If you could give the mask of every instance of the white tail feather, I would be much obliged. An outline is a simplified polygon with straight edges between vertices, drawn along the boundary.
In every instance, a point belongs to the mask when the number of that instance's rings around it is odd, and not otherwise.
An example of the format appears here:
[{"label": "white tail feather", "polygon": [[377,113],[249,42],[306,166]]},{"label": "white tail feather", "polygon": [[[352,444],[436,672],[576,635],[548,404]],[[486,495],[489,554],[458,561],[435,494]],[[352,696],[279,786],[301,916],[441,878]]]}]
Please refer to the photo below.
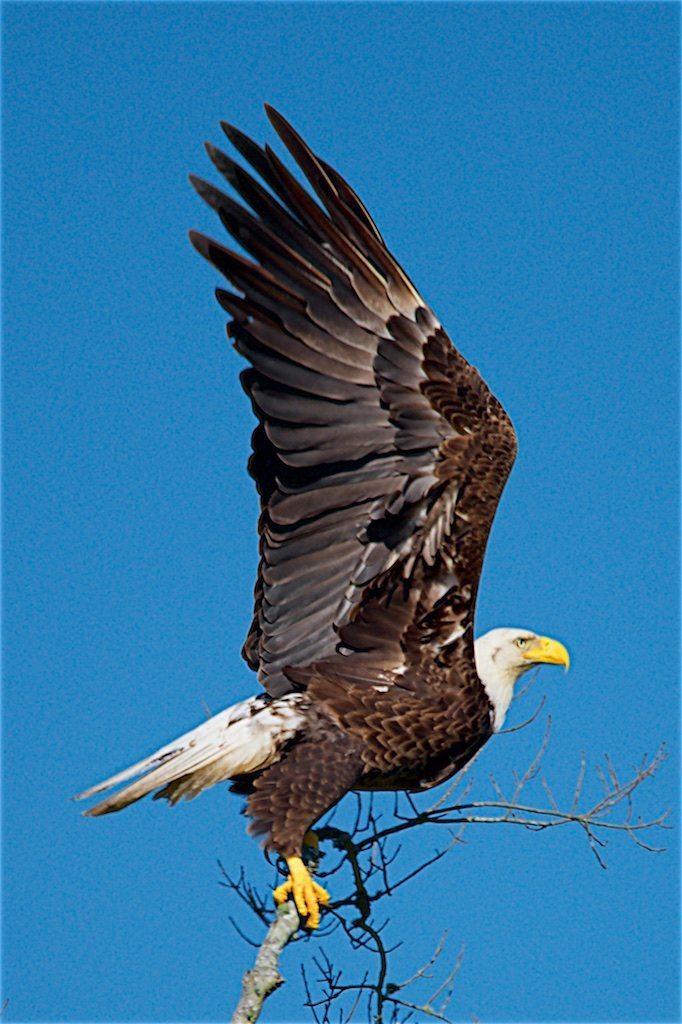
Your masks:
[{"label": "white tail feather", "polygon": [[273,701],[263,696],[256,696],[226,709],[134,765],[77,795],[74,799],[84,799],[110,789],[125,781],[140,776],[137,780],[85,812],[85,816],[97,816],[119,810],[157,789],[164,788],[157,796],[164,796],[173,804],[182,797],[190,799],[216,783],[263,769],[275,761],[282,746],[297,733],[305,721],[300,695],[292,694]]}]

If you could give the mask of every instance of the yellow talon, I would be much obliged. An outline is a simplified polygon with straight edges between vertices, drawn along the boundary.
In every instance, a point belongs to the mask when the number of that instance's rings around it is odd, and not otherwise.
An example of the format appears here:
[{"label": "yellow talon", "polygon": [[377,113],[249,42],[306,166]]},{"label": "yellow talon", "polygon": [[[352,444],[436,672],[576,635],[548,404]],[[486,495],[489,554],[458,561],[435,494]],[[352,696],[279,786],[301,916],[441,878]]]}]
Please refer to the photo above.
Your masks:
[{"label": "yellow talon", "polygon": [[292,893],[299,916],[307,918],[306,927],[313,930],[318,927],[320,919],[320,906],[329,903],[330,895],[324,888],[314,881],[300,857],[285,858],[289,872],[289,879],[273,891],[274,901],[279,905],[287,900]]},{"label": "yellow talon", "polygon": [[292,883],[290,878],[288,880],[273,890],[273,895],[275,903],[279,905],[287,901],[288,897],[292,890]]}]

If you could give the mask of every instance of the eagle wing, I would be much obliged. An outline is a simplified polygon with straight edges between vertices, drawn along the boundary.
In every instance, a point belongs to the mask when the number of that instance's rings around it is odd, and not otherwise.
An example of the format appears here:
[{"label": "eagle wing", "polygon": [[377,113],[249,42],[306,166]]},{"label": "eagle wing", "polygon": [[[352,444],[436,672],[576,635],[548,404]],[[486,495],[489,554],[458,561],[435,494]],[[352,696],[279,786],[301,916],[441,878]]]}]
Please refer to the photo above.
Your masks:
[{"label": "eagle wing", "polygon": [[231,317],[227,332],[249,364],[241,379],[258,419],[249,466],[260,496],[260,558],[253,621],[242,653],[270,695],[279,696],[306,683],[305,667],[330,660],[344,665],[343,676],[392,686],[411,669],[422,667],[425,685],[437,688],[439,677],[428,666],[448,664],[485,699],[474,669],[473,614],[485,547],[495,510],[515,456],[516,438],[509,418],[477,372],[454,347],[442,327],[388,249],[363,204],[343,178],[313,152],[278,112],[266,107],[271,122],[317,196],[318,203],[269,147],[262,148],[230,125],[222,124],[227,136],[261,182],[226,154],[207,144],[208,156],[246,205],[195,177],[193,183],[249,258],[193,231],[193,244],[230,282],[235,291],[217,290],[218,300]]}]

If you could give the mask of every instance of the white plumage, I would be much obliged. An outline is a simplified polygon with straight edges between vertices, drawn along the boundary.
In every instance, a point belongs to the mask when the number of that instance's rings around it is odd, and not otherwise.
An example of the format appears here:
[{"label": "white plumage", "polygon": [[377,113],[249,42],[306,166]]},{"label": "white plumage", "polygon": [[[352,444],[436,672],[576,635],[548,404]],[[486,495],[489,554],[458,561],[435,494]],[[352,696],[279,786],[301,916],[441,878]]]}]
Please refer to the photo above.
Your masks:
[{"label": "white plumage", "polygon": [[274,701],[266,696],[258,695],[229,707],[139,762],[78,795],[76,799],[87,798],[112,788],[136,776],[143,776],[86,812],[86,816],[96,816],[118,810],[140,799],[154,790],[164,787],[162,794],[173,804],[182,798],[191,799],[214,784],[266,768],[275,761],[283,745],[294,737],[305,721],[301,708],[302,698],[297,694],[291,694]]}]

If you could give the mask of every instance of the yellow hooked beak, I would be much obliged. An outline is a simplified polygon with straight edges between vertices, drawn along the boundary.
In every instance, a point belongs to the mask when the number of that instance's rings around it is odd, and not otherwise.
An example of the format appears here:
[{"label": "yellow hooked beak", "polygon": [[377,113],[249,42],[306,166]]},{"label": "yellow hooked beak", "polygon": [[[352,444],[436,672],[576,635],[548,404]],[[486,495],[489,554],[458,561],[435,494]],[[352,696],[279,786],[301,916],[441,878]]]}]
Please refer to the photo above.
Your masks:
[{"label": "yellow hooked beak", "polygon": [[530,646],[523,650],[522,657],[536,663],[542,663],[559,665],[563,665],[568,672],[570,664],[570,656],[565,646],[558,641],[548,637],[540,636],[533,641]]}]

